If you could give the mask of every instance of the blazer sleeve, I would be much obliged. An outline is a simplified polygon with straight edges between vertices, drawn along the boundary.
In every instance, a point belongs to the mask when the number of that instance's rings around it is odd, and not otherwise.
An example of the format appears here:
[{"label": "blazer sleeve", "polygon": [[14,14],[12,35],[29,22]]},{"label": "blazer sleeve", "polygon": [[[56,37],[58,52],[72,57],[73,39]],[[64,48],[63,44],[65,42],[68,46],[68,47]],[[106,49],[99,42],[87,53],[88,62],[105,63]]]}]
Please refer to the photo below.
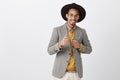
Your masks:
[{"label": "blazer sleeve", "polygon": [[92,52],[92,48],[89,40],[85,29],[81,30],[83,31],[83,38],[82,42],[83,48],[81,52],[83,53],[90,54]]},{"label": "blazer sleeve", "polygon": [[47,50],[50,55],[52,55],[59,52],[60,50],[58,47],[59,35],[57,31],[57,28],[54,28],[52,33],[51,40],[50,38],[49,44]]}]

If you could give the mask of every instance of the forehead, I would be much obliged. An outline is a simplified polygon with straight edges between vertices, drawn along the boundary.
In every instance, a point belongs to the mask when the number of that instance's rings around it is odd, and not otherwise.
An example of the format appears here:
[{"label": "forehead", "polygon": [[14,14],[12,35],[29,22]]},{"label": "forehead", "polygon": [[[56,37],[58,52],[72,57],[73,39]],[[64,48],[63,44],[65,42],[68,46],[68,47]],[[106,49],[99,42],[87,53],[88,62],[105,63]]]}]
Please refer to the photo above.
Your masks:
[{"label": "forehead", "polygon": [[71,9],[69,9],[68,13],[70,13],[79,14],[78,10],[73,8]]}]

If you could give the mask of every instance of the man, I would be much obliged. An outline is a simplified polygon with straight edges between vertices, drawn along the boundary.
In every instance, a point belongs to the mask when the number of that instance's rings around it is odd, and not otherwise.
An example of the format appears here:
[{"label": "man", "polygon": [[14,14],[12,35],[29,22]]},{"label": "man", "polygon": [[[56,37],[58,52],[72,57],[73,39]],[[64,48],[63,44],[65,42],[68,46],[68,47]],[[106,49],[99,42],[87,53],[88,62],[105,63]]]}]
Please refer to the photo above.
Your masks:
[{"label": "man", "polygon": [[68,4],[66,5],[61,9],[61,13],[64,20],[66,20],[66,23],[64,25],[57,27],[54,28],[53,31],[48,47],[48,53],[51,55],[56,54],[55,63],[54,61],[54,66],[52,74],[53,75],[55,80],[81,80],[81,79],[83,76],[83,71],[82,64],[81,53],[85,53],[87,54],[91,53],[92,49],[87,35],[85,29],[81,28],[76,25],[77,22],[81,22],[85,17],[86,13],[84,8],[78,4],[72,3],[73,4]]}]

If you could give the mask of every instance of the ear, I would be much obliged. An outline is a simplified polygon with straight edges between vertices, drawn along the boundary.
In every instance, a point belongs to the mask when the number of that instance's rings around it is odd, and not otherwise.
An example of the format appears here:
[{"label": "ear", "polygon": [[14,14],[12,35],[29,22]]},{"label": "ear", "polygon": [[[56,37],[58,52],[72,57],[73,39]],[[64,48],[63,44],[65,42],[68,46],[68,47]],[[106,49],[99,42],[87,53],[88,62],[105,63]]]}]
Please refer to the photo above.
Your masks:
[{"label": "ear", "polygon": [[68,14],[66,14],[66,18],[68,18]]}]

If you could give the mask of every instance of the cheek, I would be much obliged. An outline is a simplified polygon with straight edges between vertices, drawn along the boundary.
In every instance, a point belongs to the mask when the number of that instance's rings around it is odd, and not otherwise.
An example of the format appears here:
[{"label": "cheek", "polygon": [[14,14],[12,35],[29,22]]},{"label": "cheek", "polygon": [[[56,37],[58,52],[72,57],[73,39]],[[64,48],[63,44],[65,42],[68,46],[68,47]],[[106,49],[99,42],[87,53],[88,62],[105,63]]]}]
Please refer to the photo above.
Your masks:
[{"label": "cheek", "polygon": [[79,19],[79,17],[75,19],[78,21]]}]

